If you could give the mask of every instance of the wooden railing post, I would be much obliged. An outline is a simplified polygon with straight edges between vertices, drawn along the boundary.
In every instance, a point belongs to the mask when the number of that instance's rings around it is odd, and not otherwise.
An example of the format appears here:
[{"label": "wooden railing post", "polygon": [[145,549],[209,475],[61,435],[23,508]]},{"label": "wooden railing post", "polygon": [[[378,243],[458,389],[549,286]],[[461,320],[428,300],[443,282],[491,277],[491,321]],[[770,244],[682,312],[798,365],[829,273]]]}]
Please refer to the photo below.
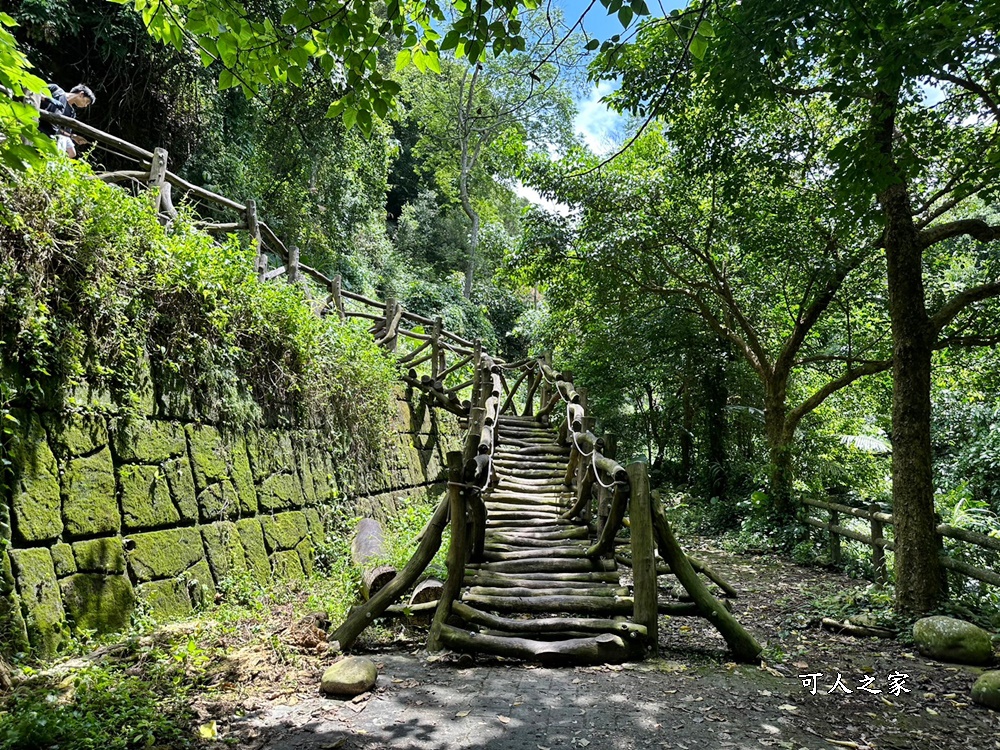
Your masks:
[{"label": "wooden railing post", "polygon": [[440,373],[444,368],[442,367],[443,351],[441,344],[441,335],[443,328],[443,322],[441,317],[436,317],[432,328],[431,339],[431,349],[432,353],[431,360],[431,379],[436,382]]},{"label": "wooden railing post", "polygon": [[884,544],[882,540],[884,536],[884,526],[882,521],[875,516],[882,511],[877,503],[873,503],[869,506],[870,518],[870,525],[872,545],[872,561],[875,583],[880,586],[884,586],[887,581],[887,573]]},{"label": "wooden railing post", "polygon": [[166,182],[168,155],[167,151],[161,147],[156,147],[153,152],[153,156],[150,167],[150,176],[148,182],[148,187],[152,190],[151,201],[152,206],[161,224],[166,224],[165,218],[160,216],[163,189]]},{"label": "wooden railing post", "polygon": [[654,553],[654,533],[647,466],[641,463],[632,463],[627,468],[630,487],[629,511],[632,551],[632,562],[634,582],[634,622],[646,627],[648,648],[654,656],[658,653],[658,623],[657,576]]},{"label": "wooden railing post", "polygon": [[346,314],[341,293],[342,281],[342,276],[338,274],[331,280],[330,287],[330,297],[338,316],[342,320],[346,320]]},{"label": "wooden railing post", "polygon": [[[831,529],[829,535],[829,541],[831,564],[839,567],[842,561],[841,548],[841,542],[840,535]],[[829,509],[831,527],[839,525],[839,511],[835,509]]]},{"label": "wooden railing post", "polygon": [[292,245],[288,247],[288,258],[287,273],[289,283],[297,283],[300,279],[300,252],[298,246]]},{"label": "wooden railing post", "polygon": [[268,269],[268,261],[267,256],[263,249],[256,202],[254,199],[247,199],[246,204],[245,217],[248,230],[253,244],[257,251],[256,270],[258,278],[262,280]]},{"label": "wooden railing post", "polygon": [[465,490],[462,486],[463,472],[462,452],[458,451],[450,451],[447,456],[449,471],[449,483],[448,488],[451,517],[451,539],[447,562],[448,575],[435,612],[427,642],[427,650],[433,653],[442,649],[441,630],[451,613],[451,606],[462,587],[467,556],[467,520]]},{"label": "wooden railing post", "polygon": [[480,400],[482,387],[482,371],[483,363],[482,359],[483,349],[481,339],[477,338],[474,341],[472,361],[471,362],[473,369],[473,384],[470,399],[473,405],[484,403],[484,400]]},{"label": "wooden railing post", "polygon": [[[613,492],[601,484],[598,493],[598,533],[604,527],[610,514]],[[611,459],[617,459],[617,436],[613,433],[609,432],[605,432],[603,437],[604,447],[602,452],[605,457]]]}]

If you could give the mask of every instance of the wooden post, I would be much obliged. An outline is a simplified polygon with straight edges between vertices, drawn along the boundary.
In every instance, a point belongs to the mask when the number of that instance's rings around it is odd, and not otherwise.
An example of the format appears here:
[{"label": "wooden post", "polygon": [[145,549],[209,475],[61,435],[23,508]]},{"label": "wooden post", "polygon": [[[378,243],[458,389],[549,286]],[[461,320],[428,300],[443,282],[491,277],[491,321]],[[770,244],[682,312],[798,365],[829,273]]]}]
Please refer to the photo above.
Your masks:
[{"label": "wooden post", "polygon": [[298,246],[292,245],[288,247],[288,257],[287,274],[289,283],[297,283],[300,279],[300,252]]},{"label": "wooden post", "polygon": [[331,300],[334,306],[338,316],[341,320],[346,320],[346,315],[341,292],[342,284],[342,276],[338,274],[331,280],[330,289]]},{"label": "wooden post", "polygon": [[380,523],[374,519],[363,518],[356,529],[351,548],[352,561],[361,572],[362,594],[365,600],[369,599],[388,584],[397,574],[396,568],[378,563],[386,558],[386,550],[383,532]]},{"label": "wooden post", "polygon": [[472,363],[473,369],[473,386],[470,399],[474,406],[486,403],[481,394],[482,386],[482,371],[483,363],[482,358],[483,352],[482,341],[478,337],[474,342]]},{"label": "wooden post", "polygon": [[758,661],[762,649],[756,641],[740,624],[735,618],[708,590],[697,574],[675,538],[659,502],[651,504],[655,533],[660,554],[680,583],[687,591],[696,605],[700,614],[715,626],[725,639],[735,659],[740,662],[753,663]]},{"label": "wooden post", "polygon": [[883,522],[875,516],[882,510],[877,503],[872,503],[869,507],[870,516],[872,547],[872,560],[875,582],[878,586],[884,586],[887,581],[887,571],[884,544],[880,541],[884,536],[884,529]]},{"label": "wooden post", "polygon": [[439,373],[444,369],[441,364],[443,350],[441,346],[441,333],[443,329],[443,322],[441,317],[436,317],[432,328],[431,337],[431,349],[432,353],[431,360],[431,377],[433,381],[437,381]]},{"label": "wooden post", "polygon": [[658,654],[658,622],[657,577],[654,553],[654,535],[647,465],[640,463],[632,463],[627,468],[630,486],[629,513],[632,550],[632,562],[634,581],[634,621],[647,628],[647,646],[654,656]]},{"label": "wooden post", "polygon": [[[548,404],[551,398],[550,386],[547,380],[544,379],[543,371],[540,368],[540,374],[543,374],[543,380],[541,387],[539,402],[541,407]],[[542,359],[545,365],[551,368],[552,356],[552,351],[548,351],[542,354]]]},{"label": "wooden post", "polygon": [[542,381],[542,375],[539,367],[531,375],[525,401],[523,416],[533,416],[534,412],[534,397],[537,389]]},{"label": "wooden post", "polygon": [[259,279],[263,280],[263,276],[267,273],[268,265],[267,256],[263,249],[262,244],[256,202],[253,198],[246,201],[246,207],[245,218],[252,242],[257,250],[256,270]]},{"label": "wooden post", "polygon": [[461,590],[467,556],[467,527],[465,491],[462,487],[463,468],[462,453],[458,451],[450,451],[447,456],[449,471],[449,499],[451,514],[451,539],[447,562],[448,574],[432,623],[427,643],[427,650],[433,653],[442,650],[441,631],[451,613],[451,605]]},{"label": "wooden post", "polygon": [[588,392],[589,392],[587,388],[579,387],[581,388],[576,388],[577,393],[579,394],[580,398],[579,404],[583,407],[585,415],[589,411]]},{"label": "wooden post", "polygon": [[166,223],[165,218],[160,216],[161,198],[163,187],[166,181],[166,177],[168,157],[167,151],[160,147],[154,148],[150,169],[150,176],[148,182],[148,187],[154,191],[151,196],[151,204],[161,224]]},{"label": "wooden post", "polygon": [[482,431],[485,424],[485,419],[486,409],[480,406],[473,406],[470,410],[470,415],[468,423],[469,428],[463,452],[463,458],[466,462],[474,459],[479,452]]},{"label": "wooden post", "polygon": [[[612,491],[600,484],[598,492],[598,522],[597,527],[598,533],[602,530],[610,514],[611,509]],[[603,437],[604,447],[602,453],[606,458],[615,459],[617,455],[617,438],[615,434],[610,432],[605,432]]]},{"label": "wooden post", "polygon": [[[829,531],[830,537],[829,542],[830,550],[831,564],[839,567],[842,561],[841,550],[841,540],[839,535],[832,530]],[[835,509],[830,509],[830,522],[831,526],[839,525],[839,512]]]}]

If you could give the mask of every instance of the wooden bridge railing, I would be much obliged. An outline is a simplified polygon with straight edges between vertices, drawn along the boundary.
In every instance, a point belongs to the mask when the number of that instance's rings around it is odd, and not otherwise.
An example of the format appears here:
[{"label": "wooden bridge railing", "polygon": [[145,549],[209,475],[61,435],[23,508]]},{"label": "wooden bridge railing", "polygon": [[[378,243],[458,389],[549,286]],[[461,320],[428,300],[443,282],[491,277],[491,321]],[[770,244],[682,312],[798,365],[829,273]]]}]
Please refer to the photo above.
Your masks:
[{"label": "wooden bridge railing", "polygon": [[[803,520],[807,525],[827,531],[830,535],[830,555],[832,564],[839,565],[841,561],[841,538],[850,539],[871,547],[871,560],[875,582],[882,586],[888,579],[885,551],[895,550],[895,542],[885,537],[885,527],[894,525],[894,518],[889,508],[873,502],[863,508],[840,502],[804,498],[803,503],[808,507],[828,511],[829,520],[825,521],[807,515]],[[967,529],[940,523],[935,530],[940,537],[957,540],[994,553],[1000,552],[1000,539]],[[1000,586],[1000,572],[985,569],[942,554],[941,561],[943,566],[953,572],[995,586]],[[868,533],[849,528],[841,524],[841,514],[850,518],[859,518],[868,522]]]}]

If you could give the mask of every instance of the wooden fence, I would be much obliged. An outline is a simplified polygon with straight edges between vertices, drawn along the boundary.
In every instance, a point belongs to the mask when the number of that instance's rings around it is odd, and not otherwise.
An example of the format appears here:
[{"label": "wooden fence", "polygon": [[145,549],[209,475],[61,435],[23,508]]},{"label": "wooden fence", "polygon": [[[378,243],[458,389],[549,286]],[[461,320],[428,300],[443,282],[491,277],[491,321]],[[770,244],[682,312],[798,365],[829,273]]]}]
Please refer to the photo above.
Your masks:
[{"label": "wooden fence", "polygon": [[[890,509],[874,503],[862,508],[838,502],[806,499],[802,502],[808,507],[828,512],[828,522],[808,515],[803,521],[810,526],[828,531],[830,535],[830,556],[833,563],[838,566],[842,560],[841,537],[857,541],[871,548],[871,561],[876,583],[883,584],[887,581],[886,550],[893,551],[896,543],[885,536],[885,527],[894,525],[894,519]],[[936,530],[940,537],[960,541],[993,552],[1000,552],[1000,539],[977,532],[941,523]],[[995,586],[1000,586],[1000,573],[979,567],[943,554],[941,560],[945,568],[958,574]],[[841,524],[841,515],[868,521],[868,533],[848,528]]]}]

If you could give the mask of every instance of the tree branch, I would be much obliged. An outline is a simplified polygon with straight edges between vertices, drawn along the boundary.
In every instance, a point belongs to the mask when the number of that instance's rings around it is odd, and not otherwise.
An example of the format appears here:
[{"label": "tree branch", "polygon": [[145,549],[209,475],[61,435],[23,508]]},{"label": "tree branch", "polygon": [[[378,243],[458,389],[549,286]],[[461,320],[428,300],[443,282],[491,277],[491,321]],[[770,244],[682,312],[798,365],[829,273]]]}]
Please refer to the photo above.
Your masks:
[{"label": "tree branch", "polygon": [[786,418],[786,429],[794,430],[803,417],[818,407],[829,396],[864,376],[888,370],[892,365],[892,359],[869,362],[854,369],[850,369],[841,377],[830,381],[798,406],[790,411]]},{"label": "tree branch", "polygon": [[980,219],[964,219],[930,227],[920,232],[920,240],[922,247],[926,248],[946,239],[962,236],[970,236],[981,242],[989,242],[1000,238],[1000,226],[993,226]]},{"label": "tree branch", "polygon": [[938,312],[931,317],[931,323],[938,333],[946,326],[965,308],[974,303],[994,297],[1000,296],[1000,281],[994,281],[964,290],[940,308]]}]

